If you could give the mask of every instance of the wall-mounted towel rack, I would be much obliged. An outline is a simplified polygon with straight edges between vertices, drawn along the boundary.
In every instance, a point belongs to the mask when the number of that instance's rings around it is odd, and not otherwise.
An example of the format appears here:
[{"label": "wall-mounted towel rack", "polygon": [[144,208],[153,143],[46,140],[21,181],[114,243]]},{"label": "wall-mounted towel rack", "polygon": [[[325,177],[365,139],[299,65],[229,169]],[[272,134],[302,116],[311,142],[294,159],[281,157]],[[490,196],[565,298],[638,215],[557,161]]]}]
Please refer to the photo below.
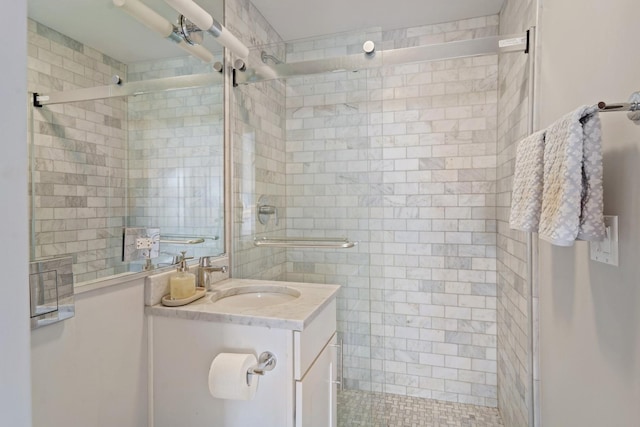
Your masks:
[{"label": "wall-mounted towel rack", "polygon": [[283,238],[277,237],[256,237],[254,240],[254,245],[260,247],[302,248],[322,248],[345,249],[351,248],[357,245],[357,242],[351,242],[347,237],[329,238],[316,238],[294,237],[287,237]]},{"label": "wall-mounted towel rack", "polygon": [[636,124],[640,124],[640,92],[634,92],[631,96],[629,102],[617,103],[607,103],[601,100],[597,105],[600,112],[617,112],[621,111],[625,112],[629,112],[628,117],[631,120]]},{"label": "wall-mounted towel rack", "polygon": [[636,111],[640,110],[640,103],[636,102],[626,103],[618,103],[608,104],[603,101],[598,102],[598,107],[601,112],[624,111]]}]

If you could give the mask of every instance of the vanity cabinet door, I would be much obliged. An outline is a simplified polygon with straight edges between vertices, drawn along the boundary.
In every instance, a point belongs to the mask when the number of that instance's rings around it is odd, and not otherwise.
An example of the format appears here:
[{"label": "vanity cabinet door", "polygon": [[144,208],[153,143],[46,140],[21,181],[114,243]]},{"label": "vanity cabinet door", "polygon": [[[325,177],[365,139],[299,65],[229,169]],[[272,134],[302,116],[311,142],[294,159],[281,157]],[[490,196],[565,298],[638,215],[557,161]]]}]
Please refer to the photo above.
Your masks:
[{"label": "vanity cabinet door", "polygon": [[296,382],[296,398],[295,427],[337,427],[337,363],[336,338],[334,334],[302,379]]}]

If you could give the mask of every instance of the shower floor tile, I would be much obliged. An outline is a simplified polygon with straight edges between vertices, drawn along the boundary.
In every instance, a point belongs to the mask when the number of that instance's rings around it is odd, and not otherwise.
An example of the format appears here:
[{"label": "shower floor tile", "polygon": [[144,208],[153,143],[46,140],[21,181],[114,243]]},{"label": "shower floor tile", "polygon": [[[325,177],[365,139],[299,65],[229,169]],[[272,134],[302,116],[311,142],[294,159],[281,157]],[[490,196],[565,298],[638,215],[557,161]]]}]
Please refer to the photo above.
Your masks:
[{"label": "shower floor tile", "polygon": [[338,427],[423,427],[500,427],[504,425],[497,409],[493,408],[413,397],[353,390],[345,390],[338,393]]}]

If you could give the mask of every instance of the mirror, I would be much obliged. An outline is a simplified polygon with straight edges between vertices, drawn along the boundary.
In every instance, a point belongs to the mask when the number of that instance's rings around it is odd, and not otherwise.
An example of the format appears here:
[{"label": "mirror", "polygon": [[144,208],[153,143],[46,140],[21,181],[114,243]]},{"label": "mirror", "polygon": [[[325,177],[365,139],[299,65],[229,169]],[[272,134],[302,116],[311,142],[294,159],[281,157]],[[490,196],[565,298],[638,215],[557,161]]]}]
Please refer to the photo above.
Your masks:
[{"label": "mirror", "polygon": [[[213,61],[205,63],[181,48],[179,44],[154,32],[108,0],[29,0],[29,40],[28,89],[51,104],[29,108],[30,215],[30,261],[72,256],[75,286],[120,275],[166,267],[176,262],[183,250],[189,258],[224,254],[224,120],[223,75],[214,69],[214,62],[222,62],[222,48],[206,33],[202,46],[213,54]],[[177,27],[178,13],[161,0],[143,0],[144,4]],[[201,0],[200,4],[219,20],[223,15],[223,0]],[[183,83],[175,87],[176,77]]]}]

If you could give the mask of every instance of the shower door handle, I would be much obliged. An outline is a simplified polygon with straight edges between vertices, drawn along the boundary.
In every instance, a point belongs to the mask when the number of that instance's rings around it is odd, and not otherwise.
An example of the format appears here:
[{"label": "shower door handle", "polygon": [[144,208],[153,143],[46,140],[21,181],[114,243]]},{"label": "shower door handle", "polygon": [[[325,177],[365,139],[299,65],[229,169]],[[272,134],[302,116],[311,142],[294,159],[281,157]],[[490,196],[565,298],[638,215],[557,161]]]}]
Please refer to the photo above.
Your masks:
[{"label": "shower door handle", "polygon": [[329,344],[329,346],[337,349],[339,353],[339,358],[335,358],[340,361],[338,373],[338,380],[332,381],[331,382],[339,386],[340,391],[344,390],[343,380],[344,380],[343,376],[344,372],[344,354],[343,339],[340,339],[339,343],[335,344]]}]

